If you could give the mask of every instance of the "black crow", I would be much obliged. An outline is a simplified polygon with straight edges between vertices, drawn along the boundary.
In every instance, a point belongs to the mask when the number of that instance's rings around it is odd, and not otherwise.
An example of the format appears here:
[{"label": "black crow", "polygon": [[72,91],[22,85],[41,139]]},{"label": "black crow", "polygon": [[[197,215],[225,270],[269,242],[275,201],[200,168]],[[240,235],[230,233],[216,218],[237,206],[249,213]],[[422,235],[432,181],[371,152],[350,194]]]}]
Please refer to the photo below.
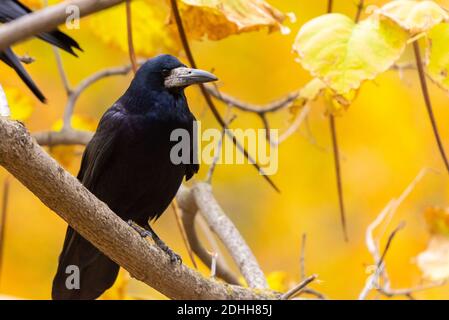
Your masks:
[{"label": "black crow", "polygon": [[[189,109],[184,91],[190,85],[218,80],[209,72],[188,68],[171,55],[161,55],[145,62],[138,71],[126,92],[104,113],[94,136],[84,152],[78,178],[84,186],[104,202],[122,219],[130,222],[144,236],[151,236],[157,245],[167,253],[174,263],[181,259],[163,243],[149,226],[149,222],[158,218],[169,205],[175,196],[184,178],[188,180],[200,169],[193,151],[195,124],[195,118]],[[53,282],[52,299],[95,299],[113,285],[120,267],[69,226],[66,235],[56,275]],[[180,129],[189,134],[189,161],[178,162],[171,159],[171,150],[177,142],[170,138],[175,129]],[[69,290],[66,286],[69,265],[79,267],[80,277],[80,289]]]},{"label": "black crow", "polygon": [[[18,58],[10,48],[0,52],[0,60],[4,61],[5,63],[15,70],[15,71],[33,93],[41,102],[45,102],[45,97],[34,82],[30,76],[26,71]],[[73,49],[74,48],[82,51],[82,50],[76,41],[67,35],[56,29],[57,30],[37,35],[37,37],[53,45],[58,47],[71,54],[77,56]],[[7,23],[31,12],[31,10],[17,0],[0,0],[0,23]]]}]

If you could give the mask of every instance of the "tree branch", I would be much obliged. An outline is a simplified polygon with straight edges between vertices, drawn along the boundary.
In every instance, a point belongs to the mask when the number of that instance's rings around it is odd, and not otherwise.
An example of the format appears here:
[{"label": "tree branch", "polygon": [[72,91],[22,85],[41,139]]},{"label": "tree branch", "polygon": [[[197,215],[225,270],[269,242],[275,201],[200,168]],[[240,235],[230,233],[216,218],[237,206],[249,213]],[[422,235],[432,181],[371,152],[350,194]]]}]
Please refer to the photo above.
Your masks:
[{"label": "tree branch", "polygon": [[212,194],[210,185],[206,183],[200,182],[193,187],[193,194],[199,209],[213,231],[215,232],[226,247],[241,271],[243,276],[251,288],[265,289],[268,285],[264,275],[258,264],[256,259],[244,240],[232,222],[224,213],[222,209],[216,201]]},{"label": "tree branch", "polygon": [[15,20],[2,25],[0,28],[0,51],[1,51],[12,45],[38,34],[52,30],[66,22],[67,16],[67,8],[70,6],[75,6],[79,8],[80,16],[82,17],[109,8],[122,2],[125,0],[71,0],[69,1],[65,1],[59,4],[33,12]]},{"label": "tree branch", "polygon": [[141,237],[103,203],[80,184],[78,180],[67,172],[39,146],[35,142],[26,129],[21,123],[0,118],[0,164],[4,167],[20,181],[47,206],[63,218],[78,232],[113,260],[130,272],[133,277],[144,282],[170,298],[177,299],[279,299],[280,295],[272,291],[256,291],[236,286],[225,285],[215,281],[206,279],[195,271],[183,266],[176,266],[172,264],[166,254]]}]

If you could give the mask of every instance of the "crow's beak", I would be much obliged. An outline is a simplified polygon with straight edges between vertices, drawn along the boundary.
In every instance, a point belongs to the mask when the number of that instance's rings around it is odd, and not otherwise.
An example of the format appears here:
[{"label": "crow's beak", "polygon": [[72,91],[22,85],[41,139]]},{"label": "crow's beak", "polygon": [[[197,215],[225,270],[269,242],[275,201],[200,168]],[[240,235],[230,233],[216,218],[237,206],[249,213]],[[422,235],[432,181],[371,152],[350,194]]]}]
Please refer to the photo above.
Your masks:
[{"label": "crow's beak", "polygon": [[170,74],[165,79],[164,84],[166,88],[186,87],[195,84],[205,83],[208,82],[217,81],[218,79],[216,76],[209,72],[202,70],[183,67],[179,67],[172,70]]}]

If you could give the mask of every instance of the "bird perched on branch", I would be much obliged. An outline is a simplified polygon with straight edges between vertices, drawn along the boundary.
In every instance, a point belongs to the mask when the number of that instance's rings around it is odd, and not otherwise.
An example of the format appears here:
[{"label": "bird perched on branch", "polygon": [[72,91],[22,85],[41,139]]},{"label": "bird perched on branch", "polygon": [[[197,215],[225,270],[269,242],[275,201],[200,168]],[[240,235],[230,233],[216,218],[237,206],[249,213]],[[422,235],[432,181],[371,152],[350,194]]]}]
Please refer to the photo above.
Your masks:
[{"label": "bird perched on branch", "polygon": [[[0,59],[13,69],[32,92],[41,102],[45,102],[45,97],[25,69],[11,48],[7,48],[6,50],[0,52]],[[56,29],[56,30],[37,35],[37,37],[75,56],[74,48],[83,51],[76,41],[64,33]],[[6,23],[33,12],[27,7],[16,0],[0,0],[0,23]]]},{"label": "bird perched on branch", "polygon": [[[199,170],[194,153],[195,119],[188,106],[184,90],[187,86],[218,80],[213,74],[200,70],[188,68],[173,56],[162,55],[145,62],[138,71],[126,92],[104,113],[94,136],[84,152],[78,178],[86,188],[109,206],[111,210],[134,227],[143,236],[150,236],[159,247],[165,251],[173,262],[181,261],[179,257],[169,249],[150,227],[149,222],[158,218],[169,205],[175,196],[184,178],[188,180]],[[66,235],[56,275],[53,282],[52,297],[56,299],[95,299],[113,285],[120,267],[69,226]],[[173,161],[172,151],[177,142],[171,138],[173,131],[180,129],[189,135],[189,148],[188,161]],[[79,289],[70,290],[66,286],[68,266],[79,267],[80,283]]]}]

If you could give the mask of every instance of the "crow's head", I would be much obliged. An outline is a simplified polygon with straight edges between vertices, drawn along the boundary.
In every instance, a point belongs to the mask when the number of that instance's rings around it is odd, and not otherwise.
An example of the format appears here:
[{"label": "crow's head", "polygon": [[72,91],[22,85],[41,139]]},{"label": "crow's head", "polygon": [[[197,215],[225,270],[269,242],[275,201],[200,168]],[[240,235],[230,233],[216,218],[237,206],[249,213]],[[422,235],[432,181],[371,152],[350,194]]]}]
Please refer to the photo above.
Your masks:
[{"label": "crow's head", "polygon": [[170,55],[161,55],[149,60],[143,64],[136,75],[136,78],[144,80],[146,85],[150,85],[152,89],[183,89],[191,85],[196,84],[209,82],[217,80],[217,77],[206,71],[188,68],[176,58]]}]

